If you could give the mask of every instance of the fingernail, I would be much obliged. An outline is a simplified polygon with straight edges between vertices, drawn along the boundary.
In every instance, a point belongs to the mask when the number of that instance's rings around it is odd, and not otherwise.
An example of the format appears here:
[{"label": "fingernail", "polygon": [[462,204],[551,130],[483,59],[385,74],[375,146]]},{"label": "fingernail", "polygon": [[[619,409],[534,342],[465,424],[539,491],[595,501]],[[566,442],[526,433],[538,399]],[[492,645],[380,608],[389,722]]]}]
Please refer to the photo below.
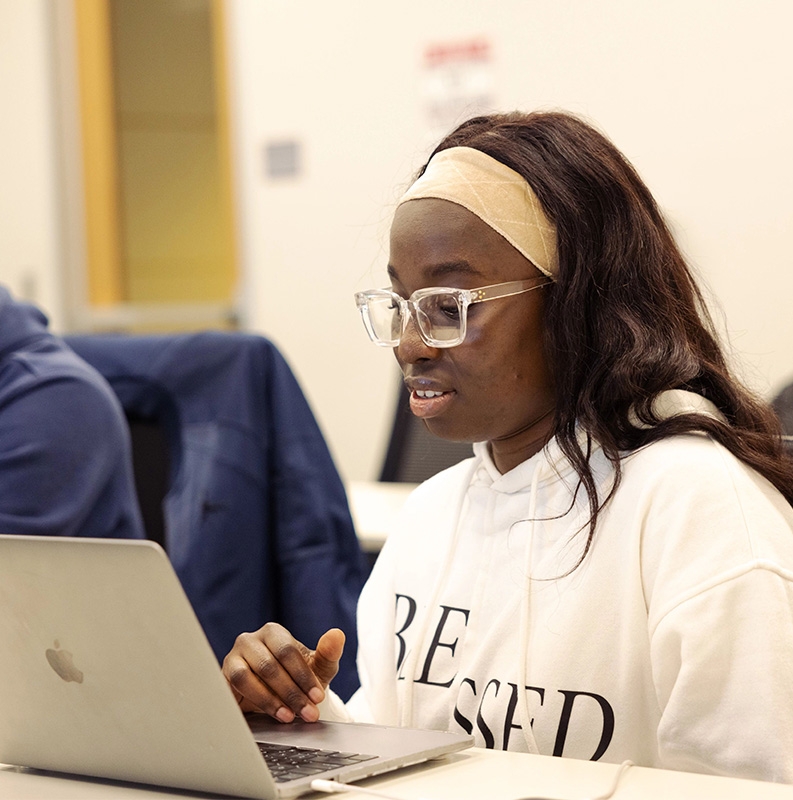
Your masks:
[{"label": "fingernail", "polygon": [[318,704],[324,699],[324,693],[318,687],[313,687],[308,693],[308,697],[311,699],[313,703]]},{"label": "fingernail", "polygon": [[282,706],[278,710],[275,715],[278,720],[282,722],[287,723],[293,721],[294,717],[293,712],[286,707]]},{"label": "fingernail", "polygon": [[307,705],[300,711],[300,715],[303,720],[307,722],[313,722],[318,720],[319,716],[319,712],[316,707]]}]

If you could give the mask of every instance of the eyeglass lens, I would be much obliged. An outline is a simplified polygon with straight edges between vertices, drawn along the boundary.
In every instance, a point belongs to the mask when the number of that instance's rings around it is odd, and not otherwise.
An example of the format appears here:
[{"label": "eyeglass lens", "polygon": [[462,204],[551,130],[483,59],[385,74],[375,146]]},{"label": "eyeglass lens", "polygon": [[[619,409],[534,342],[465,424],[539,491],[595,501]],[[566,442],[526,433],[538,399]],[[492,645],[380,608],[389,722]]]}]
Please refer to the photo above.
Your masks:
[{"label": "eyeglass lens", "polygon": [[425,334],[434,340],[444,342],[456,340],[460,336],[462,328],[462,312],[458,296],[450,293],[437,293],[422,298],[417,302],[418,309],[419,323],[424,329]]},{"label": "eyeglass lens", "polygon": [[[416,314],[422,333],[433,340],[446,342],[458,339],[461,333],[462,313],[461,304],[456,294],[442,292],[420,298],[416,304]],[[369,298],[368,303],[369,317],[374,333],[381,342],[397,342],[400,338],[403,326],[401,305],[391,298],[387,297]]]}]

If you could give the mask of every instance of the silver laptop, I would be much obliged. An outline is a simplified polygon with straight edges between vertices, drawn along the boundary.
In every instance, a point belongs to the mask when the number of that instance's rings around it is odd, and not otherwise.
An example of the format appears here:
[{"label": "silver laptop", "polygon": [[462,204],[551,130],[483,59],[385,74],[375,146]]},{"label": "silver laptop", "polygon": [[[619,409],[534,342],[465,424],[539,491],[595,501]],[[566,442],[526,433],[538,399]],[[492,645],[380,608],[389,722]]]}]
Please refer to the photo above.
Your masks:
[{"label": "silver laptop", "polygon": [[[245,717],[235,702],[208,643],[165,553],[153,542],[0,536],[0,763],[267,800],[304,794],[315,777],[349,782],[470,747],[472,737],[448,733],[327,722],[281,724],[262,716]],[[287,766],[266,766],[274,755],[286,756]]]}]

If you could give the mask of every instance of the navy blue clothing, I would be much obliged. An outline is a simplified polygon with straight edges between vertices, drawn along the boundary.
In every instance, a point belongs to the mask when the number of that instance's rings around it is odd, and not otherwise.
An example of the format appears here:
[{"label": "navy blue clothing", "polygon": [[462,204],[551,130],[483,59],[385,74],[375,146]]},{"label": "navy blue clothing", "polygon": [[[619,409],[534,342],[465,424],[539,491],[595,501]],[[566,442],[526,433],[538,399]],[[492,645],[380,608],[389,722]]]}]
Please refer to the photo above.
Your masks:
[{"label": "navy blue clothing", "polygon": [[68,337],[67,342],[111,383],[128,415],[161,423],[170,442],[171,464],[170,489],[164,503],[165,541],[168,554],[218,659],[230,650],[238,633],[255,630],[270,620],[281,623],[310,648],[329,627],[339,627],[347,634],[347,648],[333,688],[345,699],[357,687],[355,609],[366,572],[342,484],[319,427],[289,366],[271,341],[256,335],[208,332],[169,336],[98,336]]},{"label": "navy blue clothing", "polygon": [[7,534],[135,538],[143,534],[133,481],[128,430],[117,398],[97,372],[82,361],[59,339],[48,332],[45,315],[32,306],[15,302],[4,288],[0,287],[0,533]]}]

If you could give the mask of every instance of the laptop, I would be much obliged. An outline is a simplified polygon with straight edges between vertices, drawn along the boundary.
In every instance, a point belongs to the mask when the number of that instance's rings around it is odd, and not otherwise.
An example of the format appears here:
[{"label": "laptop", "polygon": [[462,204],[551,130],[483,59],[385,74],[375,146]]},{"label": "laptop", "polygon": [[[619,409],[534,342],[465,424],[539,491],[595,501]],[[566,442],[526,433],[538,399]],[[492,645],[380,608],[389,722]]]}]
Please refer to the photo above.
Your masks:
[{"label": "laptop", "polygon": [[[263,715],[246,716],[240,711],[166,554],[157,544],[147,541],[0,536],[0,762],[19,766],[266,800],[292,797],[311,791],[311,781],[317,778],[346,783],[464,749],[474,743],[470,735],[329,722],[281,724]],[[286,751],[288,765],[268,767],[268,761]]]}]

